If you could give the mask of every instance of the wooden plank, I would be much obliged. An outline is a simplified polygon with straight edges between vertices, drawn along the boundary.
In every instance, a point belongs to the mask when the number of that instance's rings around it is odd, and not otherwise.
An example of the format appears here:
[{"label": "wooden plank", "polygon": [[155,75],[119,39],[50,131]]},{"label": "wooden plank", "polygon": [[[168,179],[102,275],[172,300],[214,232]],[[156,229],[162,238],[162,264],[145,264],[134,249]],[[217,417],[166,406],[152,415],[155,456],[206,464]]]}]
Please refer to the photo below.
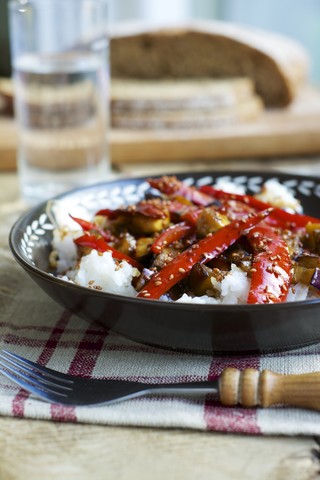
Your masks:
[{"label": "wooden plank", "polygon": [[179,480],[187,480],[211,478],[222,480],[233,480],[238,478],[248,480],[319,480],[319,447],[317,439],[306,437],[265,437],[204,432],[128,427],[119,428],[110,426],[61,424],[47,421],[25,420],[2,418],[0,422],[0,479],[5,480],[54,480],[58,478],[70,480],[99,480],[103,479],[160,480],[164,478]]},{"label": "wooden plank", "polygon": [[[209,160],[243,158],[299,155],[316,154],[320,153],[320,92],[310,87],[301,92],[297,99],[289,108],[266,111],[259,120],[249,123],[203,130],[139,131],[111,130],[110,135],[110,147],[112,163],[116,165],[128,163],[163,161],[176,161],[193,162],[199,160]],[[0,170],[14,169],[16,164],[16,155],[17,135],[14,120],[3,117],[0,120]]]}]

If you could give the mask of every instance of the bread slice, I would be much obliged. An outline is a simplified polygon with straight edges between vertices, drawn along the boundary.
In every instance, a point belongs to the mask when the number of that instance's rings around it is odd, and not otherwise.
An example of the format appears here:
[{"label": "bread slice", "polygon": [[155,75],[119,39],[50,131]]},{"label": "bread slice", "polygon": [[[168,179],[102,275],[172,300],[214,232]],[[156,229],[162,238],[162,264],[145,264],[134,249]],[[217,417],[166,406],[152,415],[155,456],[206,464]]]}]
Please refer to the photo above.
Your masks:
[{"label": "bread slice", "polygon": [[111,123],[114,128],[131,129],[144,129],[148,130],[153,129],[179,129],[210,128],[236,124],[242,122],[255,120],[263,110],[263,104],[260,98],[256,95],[248,99],[231,106],[208,109],[202,109],[158,110],[143,110],[120,112],[112,112]]},{"label": "bread slice", "polygon": [[113,77],[153,79],[159,78],[218,77],[249,77],[253,80],[256,90],[266,105],[280,107],[288,105],[294,97],[298,87],[306,81],[309,60],[306,52],[298,43],[280,35],[224,22],[196,21],[180,27],[147,27],[134,23],[114,25],[111,31],[111,73]]},{"label": "bread slice", "polygon": [[113,79],[111,83],[111,109],[113,113],[120,112],[143,111],[158,110],[156,111],[169,110],[188,110],[201,109],[205,110],[231,106],[248,99],[254,95],[254,86],[252,81],[248,78],[234,78],[232,79],[184,79],[146,80],[124,79]]}]

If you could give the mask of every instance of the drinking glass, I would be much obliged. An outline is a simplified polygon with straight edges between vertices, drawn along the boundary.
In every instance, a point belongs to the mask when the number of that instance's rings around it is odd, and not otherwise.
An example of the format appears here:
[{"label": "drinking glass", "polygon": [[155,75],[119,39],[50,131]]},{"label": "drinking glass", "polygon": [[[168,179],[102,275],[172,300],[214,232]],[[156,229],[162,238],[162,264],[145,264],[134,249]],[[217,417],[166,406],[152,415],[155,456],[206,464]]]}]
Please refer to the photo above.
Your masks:
[{"label": "drinking glass", "polygon": [[109,168],[107,133],[108,133],[109,74],[107,24],[107,0],[9,0],[9,18],[15,102],[15,112],[18,129],[18,144],[17,163],[22,196],[29,204],[33,204],[62,192],[84,184],[93,183],[107,176]]}]

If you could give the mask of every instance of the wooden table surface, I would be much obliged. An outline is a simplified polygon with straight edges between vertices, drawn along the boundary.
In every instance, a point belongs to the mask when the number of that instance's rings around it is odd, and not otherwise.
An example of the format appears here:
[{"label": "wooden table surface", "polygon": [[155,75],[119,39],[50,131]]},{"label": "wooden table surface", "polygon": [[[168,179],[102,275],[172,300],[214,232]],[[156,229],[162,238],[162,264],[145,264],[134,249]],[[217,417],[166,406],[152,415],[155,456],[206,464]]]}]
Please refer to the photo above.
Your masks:
[{"label": "wooden table surface", "polygon": [[[170,429],[112,427],[105,426],[64,424],[42,421],[13,419],[2,417],[0,421],[0,480],[27,480],[74,479],[81,480],[128,479],[135,480],[154,479],[213,479],[218,480],[245,479],[303,480],[320,479],[320,439],[309,437],[263,437]],[[213,168],[217,170],[226,169],[277,170],[320,175],[320,157],[314,158],[278,160],[262,160],[235,162],[214,162]],[[13,219],[23,207],[18,195],[17,176],[13,173],[0,173],[0,211]],[[190,169],[190,163],[187,167],[180,164],[158,165],[123,165],[120,173],[141,175]],[[7,249],[6,232],[0,224],[1,249]],[[197,164],[192,168],[199,170],[209,165]]]}]

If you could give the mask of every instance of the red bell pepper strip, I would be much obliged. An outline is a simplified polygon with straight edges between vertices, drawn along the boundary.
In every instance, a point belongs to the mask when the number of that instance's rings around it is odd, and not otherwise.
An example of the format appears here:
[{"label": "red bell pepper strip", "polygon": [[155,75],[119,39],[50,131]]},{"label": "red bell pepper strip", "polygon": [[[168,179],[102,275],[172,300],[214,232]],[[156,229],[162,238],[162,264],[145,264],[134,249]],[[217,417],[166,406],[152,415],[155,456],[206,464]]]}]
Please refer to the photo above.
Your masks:
[{"label": "red bell pepper strip", "polygon": [[225,192],[214,188],[214,187],[208,185],[200,187],[200,191],[212,196],[214,198],[239,201],[254,208],[259,211],[272,207],[273,211],[268,220],[274,219],[277,222],[273,222],[284,228],[288,228],[288,226],[293,226],[302,228],[306,226],[308,222],[315,223],[320,223],[320,219],[301,214],[292,214],[280,208],[274,207],[270,204],[264,202],[250,195],[244,195]]},{"label": "red bell pepper strip", "polygon": [[196,263],[205,263],[214,258],[220,254],[237,241],[238,238],[265,218],[271,213],[272,209],[268,209],[257,213],[251,214],[239,221],[234,221],[220,229],[213,234],[202,239],[180,254],[161,270],[151,277],[151,278],[136,296],[149,299],[158,299],[173,286],[185,277]]},{"label": "red bell pepper strip", "polygon": [[195,226],[202,211],[202,209],[198,208],[190,208],[186,211],[185,211],[183,215],[181,215],[181,219],[187,222],[191,225]]},{"label": "red bell pepper strip", "polygon": [[84,231],[88,231],[90,230],[97,229],[97,226],[93,223],[77,217],[75,217],[70,214],[69,213],[70,218],[80,225]]},{"label": "red bell pepper strip", "polygon": [[128,256],[117,250],[108,244],[106,242],[104,239],[90,234],[86,234],[73,240],[79,246],[85,247],[89,247],[98,251],[99,252],[105,252],[110,251],[113,258],[120,261],[125,260],[134,267],[142,271],[143,267],[140,263]]},{"label": "red bell pepper strip", "polygon": [[118,217],[120,213],[120,209],[114,209],[116,210],[108,209],[102,209],[97,212],[96,212],[95,216],[102,216],[106,217],[110,219],[114,219]]},{"label": "red bell pepper strip", "polygon": [[203,209],[194,205],[186,205],[176,200],[170,200],[165,202],[167,208],[173,221],[185,221],[190,224],[194,226],[196,223],[199,216]]},{"label": "red bell pepper strip", "polygon": [[196,205],[207,206],[212,203],[212,199],[210,195],[203,193],[194,187],[187,186],[182,182],[175,177],[162,176],[164,177],[153,179],[155,178],[148,179],[149,184],[154,188],[167,195],[180,195],[191,201]]},{"label": "red bell pepper strip", "polygon": [[251,281],[251,285],[247,301],[250,304],[279,303],[285,301],[287,297],[292,278],[292,264],[286,243],[273,227],[266,225],[260,225],[250,230],[247,236],[254,252],[254,256],[251,270],[252,274]]},{"label": "red bell pepper strip", "polygon": [[82,227],[83,231],[89,231],[94,230],[98,232],[106,241],[110,241],[112,238],[112,236],[96,225],[96,224],[77,217],[75,217],[70,214],[69,213],[70,218],[80,225]]},{"label": "red bell pepper strip", "polygon": [[151,251],[156,254],[160,253],[164,247],[182,238],[188,232],[193,228],[185,222],[182,222],[177,224],[172,225],[166,229],[156,238],[151,247]]}]

